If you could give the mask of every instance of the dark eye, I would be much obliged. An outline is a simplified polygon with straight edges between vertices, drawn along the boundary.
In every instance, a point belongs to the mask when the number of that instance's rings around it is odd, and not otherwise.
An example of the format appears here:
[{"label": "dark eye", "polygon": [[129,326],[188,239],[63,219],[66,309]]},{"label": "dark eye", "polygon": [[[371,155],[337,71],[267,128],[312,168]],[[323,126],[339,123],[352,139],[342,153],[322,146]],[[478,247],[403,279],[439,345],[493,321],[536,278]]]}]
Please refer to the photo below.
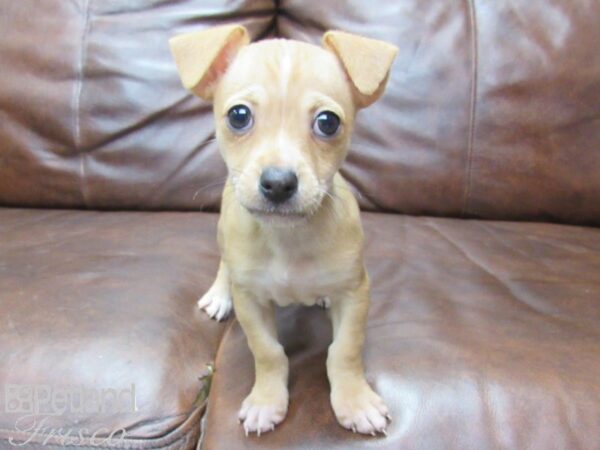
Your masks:
[{"label": "dark eye", "polygon": [[227,114],[229,126],[235,132],[244,132],[248,130],[252,127],[253,122],[252,115],[250,108],[244,105],[236,105],[229,109]]},{"label": "dark eye", "polygon": [[340,127],[340,118],[334,112],[330,111],[323,111],[318,113],[314,120],[313,127],[313,131],[317,136],[324,137],[331,137],[336,134]]}]

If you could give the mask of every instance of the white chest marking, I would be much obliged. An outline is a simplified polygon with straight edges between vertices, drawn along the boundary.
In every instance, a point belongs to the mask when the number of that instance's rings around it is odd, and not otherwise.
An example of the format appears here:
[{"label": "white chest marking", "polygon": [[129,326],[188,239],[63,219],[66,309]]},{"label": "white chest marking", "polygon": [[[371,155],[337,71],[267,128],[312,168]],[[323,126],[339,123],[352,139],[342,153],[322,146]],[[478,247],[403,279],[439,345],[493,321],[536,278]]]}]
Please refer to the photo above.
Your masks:
[{"label": "white chest marking", "polygon": [[350,275],[347,270],[336,270],[329,267],[325,267],[317,262],[299,261],[284,261],[274,258],[266,263],[263,270],[239,273],[239,281],[248,287],[256,296],[259,301],[266,302],[271,300],[281,306],[285,306],[294,303],[300,303],[306,305],[314,305],[319,298],[334,296],[336,292],[343,288],[350,280]]}]

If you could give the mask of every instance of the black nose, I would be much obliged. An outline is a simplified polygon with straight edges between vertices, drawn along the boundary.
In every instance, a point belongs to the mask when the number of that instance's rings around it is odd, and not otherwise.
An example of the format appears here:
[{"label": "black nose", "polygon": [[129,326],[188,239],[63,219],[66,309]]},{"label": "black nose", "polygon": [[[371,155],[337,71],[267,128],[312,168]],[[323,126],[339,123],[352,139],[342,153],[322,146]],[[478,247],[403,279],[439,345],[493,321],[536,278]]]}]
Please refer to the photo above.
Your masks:
[{"label": "black nose", "polygon": [[295,172],[287,169],[282,169],[274,167],[269,167],[264,169],[261,175],[259,187],[260,191],[264,197],[274,203],[281,203],[292,197],[297,190],[298,186],[298,180]]}]

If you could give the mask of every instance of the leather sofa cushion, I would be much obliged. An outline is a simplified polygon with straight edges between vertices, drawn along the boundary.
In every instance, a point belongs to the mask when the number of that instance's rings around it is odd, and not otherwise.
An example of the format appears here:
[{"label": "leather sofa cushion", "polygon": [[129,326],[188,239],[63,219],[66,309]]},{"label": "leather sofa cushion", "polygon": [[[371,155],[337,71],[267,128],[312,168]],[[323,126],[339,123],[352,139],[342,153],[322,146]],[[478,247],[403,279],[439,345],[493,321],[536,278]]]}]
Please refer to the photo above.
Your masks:
[{"label": "leather sofa cushion", "polygon": [[339,427],[330,408],[324,359],[332,335],[325,312],[317,308],[292,308],[281,310],[278,320],[280,336],[290,360],[290,409],[287,419],[272,433],[246,438],[235,413],[253,384],[253,362],[238,322],[231,323],[223,338],[208,408],[203,448],[212,450],[241,448],[272,449],[358,448],[405,449],[460,449],[511,448],[518,449],[597,448],[600,423],[600,229],[542,224],[435,219],[364,213],[367,246],[366,262],[372,281],[372,300],[364,355],[368,378],[387,402],[393,417],[387,438],[359,437]]},{"label": "leather sofa cushion", "polygon": [[[121,447],[178,449],[194,447],[200,433],[200,421],[205,405],[201,398],[195,402],[206,386],[200,378],[214,359],[224,326],[209,319],[195,307],[195,302],[213,281],[219,258],[216,243],[216,215],[199,213],[109,213],[51,210],[0,209],[0,387],[0,447],[10,447],[6,441],[11,438],[28,442],[28,448],[48,448],[41,445],[52,429],[72,430],[75,437],[82,429],[85,438],[102,429],[113,431],[124,428],[127,433]],[[50,407],[34,417],[38,425],[45,425],[38,432],[16,433],[16,422],[32,410],[11,405],[12,414],[4,412],[8,401],[14,401],[15,391],[4,390],[9,385],[71,390],[80,387],[97,392],[106,389],[135,391],[137,411],[126,405],[108,406],[104,412],[97,412],[92,402],[88,414],[71,407],[57,416],[44,416],[44,412],[57,412]],[[61,446],[65,441],[50,439],[47,443]],[[19,429],[27,429],[31,422],[20,422]]]}]

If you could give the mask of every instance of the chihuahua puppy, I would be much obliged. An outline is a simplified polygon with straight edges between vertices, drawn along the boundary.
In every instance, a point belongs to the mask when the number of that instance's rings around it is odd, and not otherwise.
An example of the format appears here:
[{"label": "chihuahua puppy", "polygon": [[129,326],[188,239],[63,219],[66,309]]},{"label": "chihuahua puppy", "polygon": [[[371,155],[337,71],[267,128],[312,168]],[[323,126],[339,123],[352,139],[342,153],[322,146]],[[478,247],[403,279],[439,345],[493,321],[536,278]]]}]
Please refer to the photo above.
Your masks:
[{"label": "chihuahua puppy", "polygon": [[366,381],[361,357],[369,302],[369,282],[363,261],[363,234],[357,202],[338,170],[346,156],[357,110],[373,103],[383,93],[397,48],[387,43],[338,31],[328,31],[323,38],[323,48],[298,41],[275,39],[249,44],[247,29],[238,25],[229,25],[173,37],[170,44],[183,85],[201,98],[213,102],[217,141],[228,170],[228,178],[223,193],[218,232],[221,260],[214,284],[199,301],[199,307],[218,320],[226,318],[233,306],[255,360],[255,384],[238,412],[246,434],[272,431],[285,417],[288,406],[288,361],[277,336],[273,306],[295,304],[328,306],[333,327],[333,342],[328,349],[327,372],[331,388],[331,404],[338,421],[344,428],[367,434],[384,433],[390,416],[387,407]]}]

